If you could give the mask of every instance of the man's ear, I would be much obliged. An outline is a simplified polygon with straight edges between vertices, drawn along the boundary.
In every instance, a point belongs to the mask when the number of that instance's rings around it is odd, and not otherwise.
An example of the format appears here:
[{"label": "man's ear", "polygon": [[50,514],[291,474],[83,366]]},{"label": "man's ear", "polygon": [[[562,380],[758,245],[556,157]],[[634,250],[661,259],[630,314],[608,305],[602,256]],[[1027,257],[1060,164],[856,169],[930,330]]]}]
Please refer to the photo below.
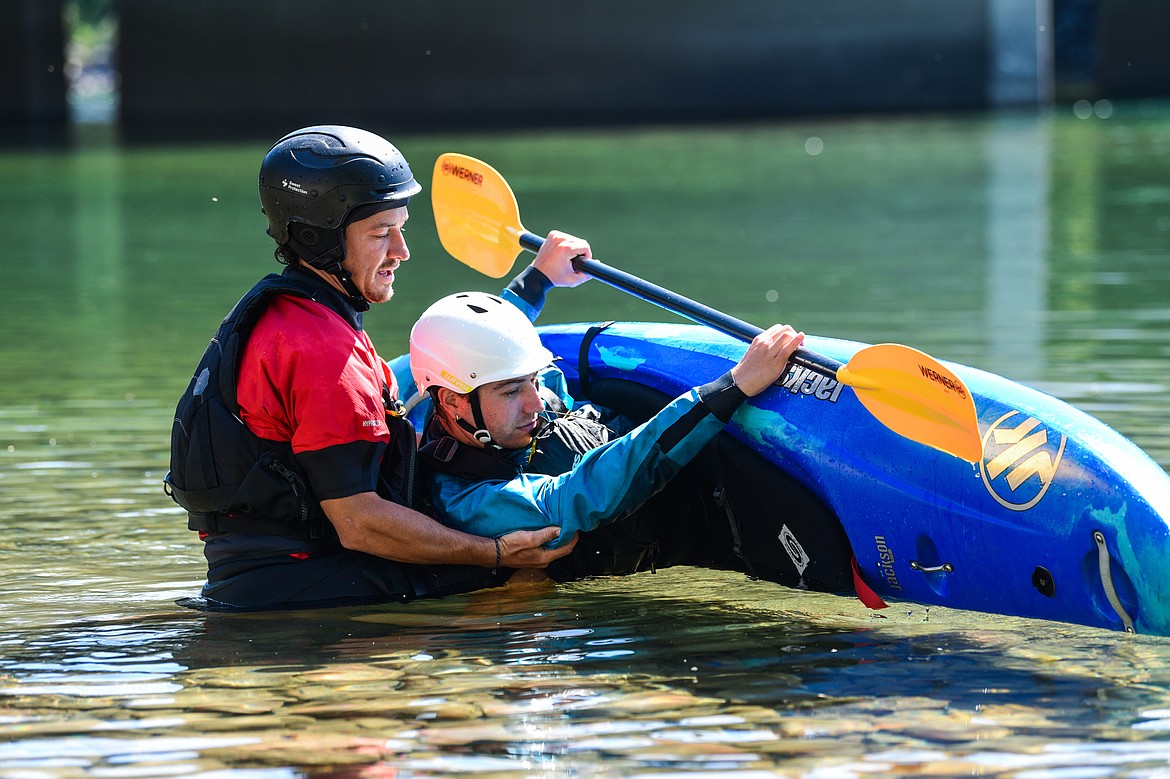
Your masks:
[{"label": "man's ear", "polygon": [[442,387],[436,388],[438,405],[443,407],[452,412],[457,411],[460,405],[460,400],[463,396],[450,389]]}]

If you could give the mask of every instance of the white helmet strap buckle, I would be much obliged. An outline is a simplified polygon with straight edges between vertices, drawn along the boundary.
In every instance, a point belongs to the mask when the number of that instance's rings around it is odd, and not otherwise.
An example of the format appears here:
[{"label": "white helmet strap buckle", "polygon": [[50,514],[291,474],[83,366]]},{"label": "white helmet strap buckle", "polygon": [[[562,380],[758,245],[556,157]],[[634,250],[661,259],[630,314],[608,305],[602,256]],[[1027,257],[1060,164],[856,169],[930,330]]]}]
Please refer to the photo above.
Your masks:
[{"label": "white helmet strap buckle", "polygon": [[470,424],[459,416],[455,415],[455,422],[478,442],[484,446],[496,446],[494,440],[483,419],[477,388],[471,391],[467,396],[469,400],[475,425]]}]

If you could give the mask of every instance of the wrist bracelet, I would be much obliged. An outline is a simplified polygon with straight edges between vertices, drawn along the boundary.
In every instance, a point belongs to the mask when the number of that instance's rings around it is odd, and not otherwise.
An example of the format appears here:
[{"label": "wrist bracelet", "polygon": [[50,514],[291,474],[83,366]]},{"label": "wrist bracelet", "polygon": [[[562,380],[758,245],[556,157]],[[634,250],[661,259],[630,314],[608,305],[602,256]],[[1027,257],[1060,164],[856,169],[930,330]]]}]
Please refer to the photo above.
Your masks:
[{"label": "wrist bracelet", "polygon": [[498,537],[494,538],[495,550],[495,564],[492,569],[492,574],[496,574],[501,562],[500,542]]}]

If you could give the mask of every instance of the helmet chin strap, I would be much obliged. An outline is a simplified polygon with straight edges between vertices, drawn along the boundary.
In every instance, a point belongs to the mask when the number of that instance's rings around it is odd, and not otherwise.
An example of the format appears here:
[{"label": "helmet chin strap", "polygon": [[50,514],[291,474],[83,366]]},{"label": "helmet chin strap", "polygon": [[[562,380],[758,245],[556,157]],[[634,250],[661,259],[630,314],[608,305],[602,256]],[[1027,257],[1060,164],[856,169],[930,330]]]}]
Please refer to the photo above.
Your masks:
[{"label": "helmet chin strap", "polygon": [[341,266],[341,258],[335,258],[329,264],[322,266],[315,262],[314,266],[320,268],[334,276],[340,283],[355,310],[359,312],[364,312],[369,310],[371,306],[369,302],[358,289],[352,279],[352,275]]},{"label": "helmet chin strap", "polygon": [[496,444],[483,419],[481,406],[478,394],[478,388],[471,391],[468,395],[472,411],[474,426],[456,415],[455,420],[460,427],[477,441],[486,447],[491,446],[497,448],[502,448]]},{"label": "helmet chin strap", "polygon": [[350,273],[342,267],[341,263],[345,257],[344,239],[341,231],[320,231],[315,228],[290,225],[288,244],[299,257],[306,258],[312,267],[325,271],[337,279],[355,310],[359,312],[364,312],[370,310],[370,303],[357,288]]}]

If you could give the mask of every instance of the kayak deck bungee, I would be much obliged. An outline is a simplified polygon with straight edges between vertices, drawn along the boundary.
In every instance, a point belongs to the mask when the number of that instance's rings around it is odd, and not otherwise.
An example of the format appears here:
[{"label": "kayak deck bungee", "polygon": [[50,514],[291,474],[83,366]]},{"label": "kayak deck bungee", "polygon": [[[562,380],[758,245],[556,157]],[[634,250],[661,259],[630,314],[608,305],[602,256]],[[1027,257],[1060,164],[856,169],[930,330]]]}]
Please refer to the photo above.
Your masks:
[{"label": "kayak deck bungee", "polygon": [[[741,407],[726,433],[770,464],[772,485],[754,485],[775,497],[752,501],[808,507],[807,492],[832,512],[812,523],[813,529],[837,521],[855,555],[862,579],[883,598],[1170,636],[1170,476],[1134,444],[1103,423],[1052,396],[971,367],[948,365],[970,390],[977,412],[983,452],[975,464],[897,436],[865,411],[855,395],[833,379],[794,365],[779,384]],[[746,344],[708,328],[691,325],[619,323],[593,333],[587,324],[543,326],[540,334],[577,393],[581,392],[579,359],[586,339],[588,387],[599,387],[604,379],[631,382],[672,397],[727,370],[744,352]],[[830,591],[841,590],[845,560],[838,537],[801,526],[799,511],[789,511],[780,531],[786,556],[775,555],[752,571],[763,578]],[[809,347],[843,362],[865,345],[810,336]],[[824,576],[811,582],[796,569],[802,561],[828,558]],[[776,524],[741,512],[739,527],[753,530],[753,523]],[[760,545],[743,544],[749,564]]]}]

